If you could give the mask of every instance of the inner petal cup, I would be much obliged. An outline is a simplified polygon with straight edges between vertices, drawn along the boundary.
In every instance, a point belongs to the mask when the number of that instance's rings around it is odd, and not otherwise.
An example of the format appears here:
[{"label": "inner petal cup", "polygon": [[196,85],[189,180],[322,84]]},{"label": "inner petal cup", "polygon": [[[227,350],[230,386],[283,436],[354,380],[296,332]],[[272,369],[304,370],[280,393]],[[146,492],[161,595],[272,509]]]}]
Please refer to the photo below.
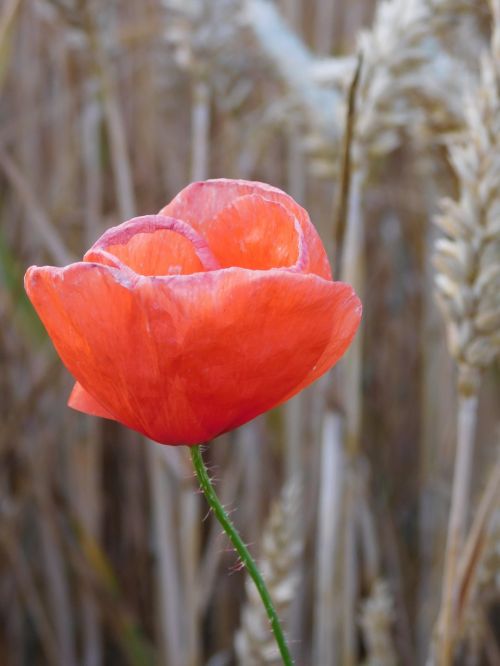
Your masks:
[{"label": "inner petal cup", "polygon": [[288,211],[280,203],[267,201],[258,195],[253,194],[239,197],[219,212],[200,229],[217,259],[222,267],[238,267],[256,270],[266,270],[274,268],[285,268],[301,272],[307,271],[308,261],[308,249],[303,230],[296,217]]},{"label": "inner petal cup", "polygon": [[[178,219],[160,215],[149,215],[135,218],[107,231],[85,255],[84,260],[108,264],[121,263],[139,275],[150,276],[158,276],[178,274],[189,274],[214,270],[220,267],[203,236],[188,224]],[[116,257],[119,261],[114,263],[110,255]]]},{"label": "inner petal cup", "polygon": [[[237,200],[248,195],[257,195],[267,202],[279,203],[294,217],[298,220],[303,232],[308,255],[308,264],[302,272],[315,273],[326,279],[332,279],[328,258],[319,236],[309,217],[308,213],[283,191],[263,183],[240,180],[217,179],[192,183],[185,188],[166,206],[162,209],[161,214],[167,215],[182,219],[195,228],[208,239],[206,231],[223,211]],[[217,256],[218,255],[210,240],[209,245]]]}]

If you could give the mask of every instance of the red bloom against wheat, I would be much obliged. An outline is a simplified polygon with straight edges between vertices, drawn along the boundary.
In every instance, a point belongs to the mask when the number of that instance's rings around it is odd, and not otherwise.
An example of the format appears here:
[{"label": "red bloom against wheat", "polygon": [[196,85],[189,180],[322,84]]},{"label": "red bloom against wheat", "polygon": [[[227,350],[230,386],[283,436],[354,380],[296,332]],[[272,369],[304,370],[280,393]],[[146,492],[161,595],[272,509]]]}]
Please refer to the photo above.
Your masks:
[{"label": "red bloom against wheat", "polygon": [[197,444],[236,427],[288,399],[329,370],[346,351],[359,325],[362,305],[350,286],[332,280],[326,253],[306,211],[282,191],[265,184],[221,179],[191,184],[157,215],[135,218],[105,232],[80,262],[64,267],[32,267],[26,272],[25,287],[61,358],[77,381],[68,405],[86,413],[114,419],[162,444]]}]

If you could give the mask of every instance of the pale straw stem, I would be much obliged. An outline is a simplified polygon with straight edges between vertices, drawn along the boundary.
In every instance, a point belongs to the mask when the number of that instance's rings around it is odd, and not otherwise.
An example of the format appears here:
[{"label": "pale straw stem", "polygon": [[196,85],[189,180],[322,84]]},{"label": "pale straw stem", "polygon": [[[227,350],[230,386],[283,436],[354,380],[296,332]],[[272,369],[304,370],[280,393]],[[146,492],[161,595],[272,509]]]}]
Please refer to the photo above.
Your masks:
[{"label": "pale straw stem", "polygon": [[471,478],[478,399],[477,394],[465,395],[460,392],[458,398],[457,448],[456,452],[451,505],[448,526],[448,533],[445,560],[441,618],[441,625],[438,629],[439,633],[438,648],[438,666],[451,666],[453,657],[454,638],[457,610],[457,577],[459,557],[464,543],[470,497]]},{"label": "pale straw stem", "polygon": [[161,447],[152,441],[148,441],[148,455],[151,489],[151,503],[154,531],[155,571],[159,624],[158,628],[159,648],[163,663],[173,666],[186,666],[183,660],[182,637],[182,607],[179,586],[179,563],[174,537],[175,533],[173,509],[173,499],[170,495],[166,475]]},{"label": "pale straw stem", "polygon": [[210,119],[210,89],[208,83],[200,77],[195,79],[192,85],[191,128],[191,181],[198,181],[208,178],[209,166],[209,141]]},{"label": "pale straw stem", "polygon": [[318,519],[317,532],[318,536],[316,552],[316,592],[314,632],[315,630],[314,644],[316,650],[315,663],[325,666],[335,666],[335,639],[334,632],[336,608],[338,601],[335,597],[335,574],[338,566],[339,546],[344,470],[344,457],[342,445],[342,418],[339,413],[328,410],[324,416],[321,448]]}]

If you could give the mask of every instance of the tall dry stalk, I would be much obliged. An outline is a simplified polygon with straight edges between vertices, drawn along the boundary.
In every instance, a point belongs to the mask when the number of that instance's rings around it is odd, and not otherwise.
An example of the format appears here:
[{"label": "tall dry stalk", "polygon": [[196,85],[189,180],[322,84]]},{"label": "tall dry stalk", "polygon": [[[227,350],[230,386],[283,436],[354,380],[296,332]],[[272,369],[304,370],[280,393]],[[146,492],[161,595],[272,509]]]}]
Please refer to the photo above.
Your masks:
[{"label": "tall dry stalk", "polygon": [[458,596],[459,600],[458,617],[460,625],[464,625],[463,616],[470,605],[477,605],[477,597],[481,597],[481,587],[484,592],[489,588],[488,581],[494,581],[500,572],[500,533],[498,517],[500,519],[500,457],[497,451],[497,459],[480,499],[460,559],[457,577]]},{"label": "tall dry stalk", "polygon": [[102,97],[107,130],[109,137],[112,166],[118,206],[121,219],[125,220],[133,217],[137,210],[126,130],[120,104],[116,82],[112,69],[97,17],[92,13],[92,9],[88,9],[84,14],[82,23],[88,40]]},{"label": "tall dry stalk", "polygon": [[[438,59],[448,66],[451,61],[439,48],[437,35],[452,19],[451,5],[444,0],[422,1],[390,0],[379,4],[372,28],[361,35],[359,46],[363,59],[356,104],[357,108],[351,149],[352,169],[344,246],[342,252],[341,278],[354,285],[358,293],[363,297],[365,289],[365,261],[364,250],[365,222],[361,203],[372,160],[377,156],[385,155],[398,146],[407,127],[421,125],[421,109],[439,107],[447,125],[454,126],[459,116],[455,97],[448,86],[445,96],[436,81],[441,69],[435,65]],[[346,414],[345,444],[350,456],[356,458],[359,454],[362,417],[362,335],[358,334],[343,364],[343,395]],[[352,611],[344,614],[344,658],[352,661],[355,648],[354,619]],[[347,543],[351,541],[349,525],[357,511],[352,505],[353,493],[347,489],[346,516]],[[346,571],[345,580],[349,581],[354,577]],[[351,585],[351,594],[356,594],[356,587]],[[356,608],[351,600],[349,608]]]},{"label": "tall dry stalk", "polygon": [[172,539],[172,535],[176,532],[174,522],[174,493],[168,478],[161,448],[155,442],[147,442],[151,490],[151,499],[153,518],[155,563],[155,578],[157,582],[156,590],[159,645],[162,661],[170,666],[185,666],[183,659],[184,651],[182,647],[183,633],[183,625],[179,610],[182,606],[182,596],[179,577],[177,573],[180,569],[176,544]]},{"label": "tall dry stalk", "polygon": [[[462,556],[460,574],[460,600],[459,639],[465,646],[468,662],[474,666],[479,665],[482,655],[490,659],[488,663],[496,664],[498,660],[498,649],[492,629],[492,623],[489,612],[497,600],[500,590],[500,531],[499,527],[500,503],[495,501],[496,511],[490,511],[487,524],[482,523],[477,531],[479,535],[474,540],[469,538],[466,547],[468,558]],[[495,496],[499,499],[500,477],[500,463],[495,470],[496,481]],[[475,546],[476,551],[471,554],[469,546]],[[482,500],[487,499],[486,493]],[[491,486],[487,490],[494,490]],[[465,564],[468,569],[461,566]]]},{"label": "tall dry stalk", "polygon": [[0,147],[0,167],[4,172],[25,208],[27,214],[27,218],[31,224],[37,236],[47,248],[55,261],[63,265],[69,263],[76,258],[69,252],[56,229],[45,212],[43,207],[23,173],[8,154]]},{"label": "tall dry stalk", "polygon": [[47,578],[49,582],[47,594],[48,598],[49,613],[53,623],[61,662],[70,666],[77,666],[77,659],[75,635],[75,610],[72,605],[68,578],[68,573],[65,569],[62,545],[55,521],[55,512],[53,504],[45,494],[43,487],[39,486],[39,500],[41,508],[40,533],[40,553],[47,571]]},{"label": "tall dry stalk", "polygon": [[58,645],[53,627],[45,608],[34,577],[32,569],[24,553],[16,530],[6,529],[7,523],[3,515],[3,522],[0,531],[0,546],[11,567],[10,571],[16,583],[20,594],[24,599],[36,632],[40,640],[42,652],[50,666],[56,666],[61,663],[62,654]]},{"label": "tall dry stalk", "polygon": [[198,666],[200,662],[201,637],[200,616],[200,600],[199,589],[197,585],[200,562],[200,552],[201,516],[199,496],[195,490],[191,479],[186,479],[181,484],[180,504],[179,511],[181,552],[182,556],[184,611],[184,646],[185,654],[183,664],[187,666]]},{"label": "tall dry stalk", "polygon": [[340,612],[339,606],[340,601],[335,592],[335,577],[338,573],[338,560],[340,552],[339,532],[342,510],[343,478],[344,474],[345,457],[342,445],[342,418],[338,413],[328,410],[324,416],[321,446],[318,517],[315,580],[315,604],[314,629],[315,663],[327,665],[334,662],[335,645],[338,638],[332,631],[332,627]]},{"label": "tall dry stalk", "polygon": [[481,372],[490,364],[500,349],[500,226],[498,222],[500,207],[500,86],[499,73],[494,61],[487,55],[482,60],[480,84],[467,92],[465,112],[466,126],[464,132],[450,143],[449,150],[451,162],[458,179],[460,193],[458,201],[445,200],[437,223],[447,236],[436,243],[437,293],[446,319],[449,349],[458,366],[457,394],[458,402],[457,445],[445,564],[440,626],[438,630],[438,658],[440,666],[447,666],[452,662],[457,608],[457,571],[459,554],[463,544],[469,511],[470,487],[479,388]]},{"label": "tall dry stalk", "polygon": [[[84,200],[85,209],[84,226],[84,239],[85,247],[90,247],[98,237],[102,227],[103,187],[103,175],[99,147],[99,130],[102,119],[102,106],[96,93],[96,82],[92,77],[87,87],[85,104],[82,112],[81,125],[81,135],[83,148]],[[87,419],[85,425],[85,436],[79,441],[75,442],[72,448],[74,459],[73,466],[80,472],[74,477],[76,510],[85,529],[98,542],[101,534],[102,507],[101,428],[96,419]],[[82,614],[83,660],[84,666],[100,666],[103,662],[103,641],[98,606],[91,594],[82,588]]]}]

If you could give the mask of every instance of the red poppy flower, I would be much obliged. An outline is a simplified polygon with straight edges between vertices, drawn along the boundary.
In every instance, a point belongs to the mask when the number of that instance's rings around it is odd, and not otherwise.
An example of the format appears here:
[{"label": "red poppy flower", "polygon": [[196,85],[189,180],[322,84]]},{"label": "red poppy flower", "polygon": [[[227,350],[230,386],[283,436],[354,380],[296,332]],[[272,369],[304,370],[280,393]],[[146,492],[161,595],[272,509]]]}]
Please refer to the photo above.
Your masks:
[{"label": "red poppy flower", "polygon": [[85,413],[111,418],[164,444],[198,444],[236,427],[290,398],[328,370],[345,352],[359,325],[362,305],[350,286],[332,280],[326,253],[306,211],[282,191],[264,184],[244,181],[215,180],[190,184],[157,215],[135,218],[105,232],[80,262],[64,267],[30,267],[25,278],[26,290],[64,363],[77,381],[68,405]]}]

